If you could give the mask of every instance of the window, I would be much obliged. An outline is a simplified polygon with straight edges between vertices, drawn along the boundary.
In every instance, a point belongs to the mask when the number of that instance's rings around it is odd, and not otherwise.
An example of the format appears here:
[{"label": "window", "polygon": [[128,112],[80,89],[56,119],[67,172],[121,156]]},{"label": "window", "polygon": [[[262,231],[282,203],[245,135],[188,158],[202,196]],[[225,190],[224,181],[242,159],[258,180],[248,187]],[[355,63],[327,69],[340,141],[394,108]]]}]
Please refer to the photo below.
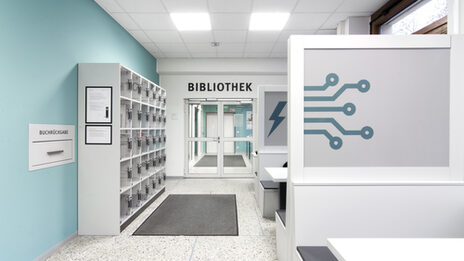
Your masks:
[{"label": "window", "polygon": [[386,34],[405,35],[412,34],[429,25],[447,16],[448,11],[447,4],[447,0],[425,0],[409,8],[395,17],[391,20],[381,26],[380,30],[381,34]]},{"label": "window", "polygon": [[447,19],[448,9],[447,0],[392,0],[388,2],[372,15],[371,20],[371,34],[393,34],[397,35],[420,34],[427,34],[434,33],[443,34],[447,33]]}]

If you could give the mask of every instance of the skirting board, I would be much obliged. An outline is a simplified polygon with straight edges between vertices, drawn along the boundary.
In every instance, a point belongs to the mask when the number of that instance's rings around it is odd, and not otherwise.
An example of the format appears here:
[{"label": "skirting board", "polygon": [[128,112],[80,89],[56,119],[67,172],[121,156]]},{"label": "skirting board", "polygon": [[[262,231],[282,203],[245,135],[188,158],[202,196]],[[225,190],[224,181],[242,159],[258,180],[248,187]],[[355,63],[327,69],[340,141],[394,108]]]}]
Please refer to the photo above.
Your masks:
[{"label": "skirting board", "polygon": [[77,237],[77,231],[76,231],[68,237],[57,244],[33,260],[36,261],[43,261],[47,259],[48,258],[61,247],[74,238]]}]

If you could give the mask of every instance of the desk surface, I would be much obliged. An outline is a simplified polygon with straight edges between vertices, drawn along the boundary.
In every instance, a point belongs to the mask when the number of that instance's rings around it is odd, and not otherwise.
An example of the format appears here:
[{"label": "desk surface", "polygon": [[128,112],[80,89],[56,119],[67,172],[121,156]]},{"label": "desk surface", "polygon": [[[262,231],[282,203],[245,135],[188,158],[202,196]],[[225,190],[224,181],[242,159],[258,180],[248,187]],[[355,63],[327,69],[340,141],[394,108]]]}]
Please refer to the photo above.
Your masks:
[{"label": "desk surface", "polygon": [[271,177],[274,182],[287,182],[287,177],[288,175],[287,168],[277,167],[268,167],[263,169],[265,169],[265,170]]},{"label": "desk surface", "polygon": [[456,238],[347,238],[339,239],[335,238],[333,239],[328,239],[328,246],[332,253],[336,256],[339,261],[393,261],[391,260],[400,261],[460,261],[464,260],[464,239]]}]

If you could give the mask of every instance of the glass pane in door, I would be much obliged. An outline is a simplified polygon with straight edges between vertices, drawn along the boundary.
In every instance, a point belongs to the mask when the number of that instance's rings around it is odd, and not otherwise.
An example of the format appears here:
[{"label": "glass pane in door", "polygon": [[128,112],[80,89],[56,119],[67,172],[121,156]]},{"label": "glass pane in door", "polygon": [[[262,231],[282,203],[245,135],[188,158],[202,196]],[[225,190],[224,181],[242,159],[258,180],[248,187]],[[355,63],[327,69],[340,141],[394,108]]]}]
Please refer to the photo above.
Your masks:
[{"label": "glass pane in door", "polygon": [[252,104],[224,104],[223,129],[223,134],[225,138],[236,137],[253,137],[253,109]]},{"label": "glass pane in door", "polygon": [[252,173],[252,146],[252,142],[248,141],[225,141],[224,143],[223,166],[224,164],[224,175],[230,176],[237,175],[247,175]]},{"label": "glass pane in door", "polygon": [[218,138],[218,105],[214,104],[189,104],[189,109],[188,118],[189,116],[188,133],[190,138]]},{"label": "glass pane in door", "polygon": [[217,160],[218,154],[218,145],[217,141],[189,141],[188,144],[188,151],[189,149],[188,158],[188,162],[189,174],[217,174],[218,170]]},{"label": "glass pane in door", "polygon": [[223,172],[225,176],[232,176],[237,175],[244,176],[251,175],[252,171],[252,161],[251,157],[252,147],[252,143],[250,139],[253,135],[253,105],[250,103],[234,102],[236,103],[224,104],[223,107],[223,149]]}]

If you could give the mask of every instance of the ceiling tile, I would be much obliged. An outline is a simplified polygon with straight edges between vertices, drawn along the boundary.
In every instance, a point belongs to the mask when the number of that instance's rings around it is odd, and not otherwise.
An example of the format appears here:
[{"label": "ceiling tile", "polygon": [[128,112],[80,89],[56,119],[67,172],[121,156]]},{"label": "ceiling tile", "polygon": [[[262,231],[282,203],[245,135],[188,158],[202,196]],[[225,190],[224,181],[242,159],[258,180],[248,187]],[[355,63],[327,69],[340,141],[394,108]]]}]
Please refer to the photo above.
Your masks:
[{"label": "ceiling tile", "polygon": [[330,16],[330,17],[323,25],[321,28],[322,29],[336,29],[338,23],[346,19],[351,16],[371,16],[367,13],[335,13]]},{"label": "ceiling tile", "polygon": [[268,52],[246,52],[245,54],[244,52],[244,57],[249,58],[265,58],[269,57],[270,53]]},{"label": "ceiling tile", "polygon": [[157,14],[149,13],[151,14],[138,13],[134,13],[130,15],[134,20],[140,27],[143,30],[176,30],[176,29],[169,15],[167,14]]},{"label": "ceiling tile", "polygon": [[318,35],[335,35],[337,34],[337,30],[335,29],[323,29],[319,30],[315,33]]},{"label": "ceiling tile", "polygon": [[208,3],[209,3],[209,7],[211,12],[218,12],[222,13],[235,12],[251,12],[252,1],[250,0],[209,0]]},{"label": "ceiling tile", "polygon": [[109,12],[122,12],[124,11],[118,4],[115,0],[96,0],[97,5],[98,4]]},{"label": "ceiling tile", "polygon": [[334,12],[337,8],[343,1],[344,0],[300,0],[297,5],[294,11],[294,12],[315,13],[330,13]]},{"label": "ceiling tile", "polygon": [[157,44],[158,48],[169,58],[168,53],[173,53],[177,52],[184,53],[188,53],[188,51],[184,44],[182,43],[161,43]]},{"label": "ceiling tile", "polygon": [[122,13],[112,13],[111,16],[122,26],[127,30],[135,30],[139,29],[137,25],[131,18],[128,14]]},{"label": "ceiling tile", "polygon": [[272,50],[272,52],[279,52],[283,53],[282,52],[286,53],[287,51],[287,43],[285,42],[280,42],[275,44]]},{"label": "ceiling tile", "polygon": [[221,42],[238,43],[242,43],[246,41],[247,33],[247,31],[213,31],[213,33],[215,41]]},{"label": "ceiling tile", "polygon": [[130,34],[140,43],[144,43],[151,42],[151,41],[147,36],[144,31],[138,30],[134,31],[129,31]]},{"label": "ceiling tile", "polygon": [[345,0],[337,10],[337,12],[368,12],[371,14],[376,11],[385,4],[389,0]]},{"label": "ceiling tile", "polygon": [[247,43],[245,47],[245,52],[248,53],[252,53],[267,52],[267,53],[271,52],[272,49],[274,44],[272,43]]},{"label": "ceiling tile", "polygon": [[287,24],[284,29],[287,30],[310,30],[319,29],[320,26],[326,21],[330,14],[328,13],[315,13],[311,14],[307,13],[309,14],[293,14],[291,15]]},{"label": "ceiling tile", "polygon": [[286,58],[287,56],[287,52],[272,52],[270,55],[271,58]]},{"label": "ceiling tile", "polygon": [[254,0],[253,3],[252,11],[255,12],[291,12],[296,4],[297,0]]},{"label": "ceiling tile", "polygon": [[160,53],[156,52],[150,52],[150,54],[156,58],[163,58],[166,56],[164,54],[159,52]]},{"label": "ceiling tile", "polygon": [[210,58],[217,57],[216,52],[209,52],[205,53],[199,52],[192,52],[191,55],[193,58]]},{"label": "ceiling tile", "polygon": [[278,38],[280,34],[280,31],[275,32],[275,31],[270,32],[262,31],[249,31],[248,34],[247,38],[247,42],[271,42],[271,43],[275,42]]},{"label": "ceiling tile", "polygon": [[171,31],[146,31],[147,35],[153,42],[158,43],[182,43],[182,39],[180,37],[178,32],[174,30],[169,30]]},{"label": "ceiling tile", "polygon": [[190,44],[185,44],[187,45],[187,49],[192,53],[197,52],[197,53],[200,52],[204,53],[208,52],[212,52],[216,53],[216,47],[212,47],[210,43],[192,43]]},{"label": "ceiling tile", "polygon": [[232,14],[213,14],[211,15],[212,25],[213,30],[248,30],[250,14],[239,14],[236,13]]},{"label": "ceiling tile", "polygon": [[309,35],[316,34],[314,33],[318,30],[286,30],[282,31],[278,39],[279,42],[287,42],[290,35]]},{"label": "ceiling tile", "polygon": [[242,53],[244,50],[245,44],[243,43],[221,43],[220,46],[216,47],[218,52],[229,53]]},{"label": "ceiling tile", "polygon": [[163,53],[166,58],[191,58],[190,53],[186,52],[167,52]]},{"label": "ceiling tile", "polygon": [[166,11],[162,4],[160,0],[117,0],[117,1],[123,9],[127,12],[164,12]]},{"label": "ceiling tile", "polygon": [[151,53],[152,52],[160,52],[160,49],[153,43],[144,43],[141,45]]},{"label": "ceiling tile", "polygon": [[209,43],[213,41],[213,36],[211,31],[181,31],[180,34],[185,43]]},{"label": "ceiling tile", "polygon": [[243,56],[243,52],[233,53],[222,52],[218,52],[217,55],[217,57],[226,58],[242,58]]},{"label": "ceiling tile", "polygon": [[206,12],[210,11],[208,9],[207,0],[162,0],[165,5],[165,6],[169,12]]}]

